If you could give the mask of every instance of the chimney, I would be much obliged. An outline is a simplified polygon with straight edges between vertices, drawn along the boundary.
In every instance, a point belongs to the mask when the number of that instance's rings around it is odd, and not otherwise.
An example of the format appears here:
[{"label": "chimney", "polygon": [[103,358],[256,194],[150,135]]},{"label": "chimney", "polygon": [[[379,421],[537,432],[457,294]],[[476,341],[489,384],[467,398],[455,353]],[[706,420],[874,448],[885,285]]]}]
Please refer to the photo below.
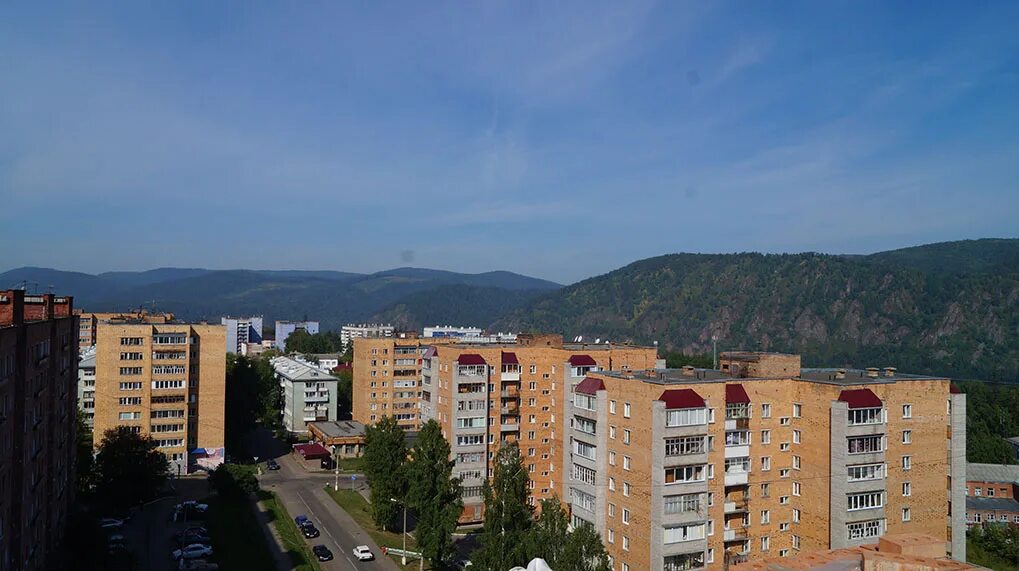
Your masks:
[{"label": "chimney", "polygon": [[691,365],[686,365],[682,367],[682,375],[685,376],[691,376],[691,377],[695,375],[695,367]]},{"label": "chimney", "polygon": [[884,368],[885,376],[888,377],[894,377],[896,374],[897,369],[894,367],[886,367]]},{"label": "chimney", "polygon": [[879,374],[879,369],[875,367],[868,367],[866,370],[866,376],[869,378],[878,378]]},{"label": "chimney", "polygon": [[836,371],[835,375],[835,379],[844,379],[846,374],[846,370],[841,368]]}]

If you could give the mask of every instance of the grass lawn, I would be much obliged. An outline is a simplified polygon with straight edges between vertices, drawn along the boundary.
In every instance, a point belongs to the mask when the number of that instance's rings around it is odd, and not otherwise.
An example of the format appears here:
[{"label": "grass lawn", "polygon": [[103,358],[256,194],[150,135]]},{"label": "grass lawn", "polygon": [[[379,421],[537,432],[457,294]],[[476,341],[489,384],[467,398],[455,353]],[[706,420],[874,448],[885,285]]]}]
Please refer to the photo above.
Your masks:
[{"label": "grass lawn", "polygon": [[[403,536],[398,532],[384,531],[376,527],[371,515],[369,503],[357,491],[341,489],[337,491],[327,486],[326,491],[349,516],[363,529],[368,532],[377,545],[391,547],[402,548]],[[416,552],[416,540],[411,536],[407,536],[407,550]],[[404,568],[409,570],[418,568],[419,564],[418,560],[410,560]],[[399,565],[400,557],[390,557]]]},{"label": "grass lawn", "polygon": [[294,521],[283,505],[279,502],[275,493],[263,491],[259,491],[259,497],[262,503],[272,514],[272,522],[287,551],[292,563],[292,569],[299,571],[320,571],[321,567],[311,551],[303,536],[299,531]]},{"label": "grass lawn", "polygon": [[339,459],[339,467],[342,472],[347,472],[362,473],[364,468],[364,457],[359,457],[357,458],[343,458]]},{"label": "grass lawn", "polygon": [[971,541],[967,541],[967,562],[998,571],[1019,571],[1019,567],[1012,565],[1005,561],[986,551]]},{"label": "grass lawn", "polygon": [[249,498],[225,498],[214,495],[208,499],[209,513],[206,523],[215,549],[215,558],[224,569],[243,569],[272,571],[276,568],[269,548],[266,544],[262,529],[252,510]]}]

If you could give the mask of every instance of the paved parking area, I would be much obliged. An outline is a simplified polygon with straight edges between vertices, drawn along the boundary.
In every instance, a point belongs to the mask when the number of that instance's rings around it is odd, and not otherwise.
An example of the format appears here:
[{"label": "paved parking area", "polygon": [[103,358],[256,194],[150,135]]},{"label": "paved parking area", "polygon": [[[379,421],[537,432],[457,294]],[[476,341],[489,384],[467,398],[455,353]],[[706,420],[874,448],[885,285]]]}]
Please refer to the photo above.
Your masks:
[{"label": "paved parking area", "polygon": [[194,478],[184,478],[174,482],[177,495],[165,497],[149,503],[127,521],[122,532],[125,537],[125,543],[137,557],[138,568],[150,571],[177,571],[177,566],[170,556],[172,550],[179,547],[173,540],[174,533],[191,525],[202,525],[202,522],[172,522],[171,518],[174,505],[185,500],[196,500],[206,497],[209,491],[207,481],[203,476]]}]

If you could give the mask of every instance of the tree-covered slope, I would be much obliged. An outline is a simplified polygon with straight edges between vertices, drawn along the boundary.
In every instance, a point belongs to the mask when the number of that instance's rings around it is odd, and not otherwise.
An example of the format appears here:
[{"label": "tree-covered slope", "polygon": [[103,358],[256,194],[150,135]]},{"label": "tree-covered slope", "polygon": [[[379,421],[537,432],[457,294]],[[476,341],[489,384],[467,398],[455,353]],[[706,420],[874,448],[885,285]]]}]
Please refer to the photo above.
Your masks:
[{"label": "tree-covered slope", "polygon": [[[951,249],[956,257],[937,263],[945,248],[932,248],[930,261],[913,252],[907,265],[894,257],[868,256],[730,254],[726,255],[675,254],[638,261],[616,271],[578,283],[541,297],[493,325],[499,329],[557,331],[566,334],[648,342],[657,341],[666,348],[692,353],[710,352],[712,335],[717,335],[720,349],[755,349],[800,352],[810,365],[898,366],[902,370],[994,379],[1015,379],[1019,368],[1019,271],[1011,257],[1019,249],[1019,240],[991,242],[997,253],[990,257],[982,252],[985,243],[977,240]],[[952,266],[968,259],[965,250],[984,261],[955,272]]]}]

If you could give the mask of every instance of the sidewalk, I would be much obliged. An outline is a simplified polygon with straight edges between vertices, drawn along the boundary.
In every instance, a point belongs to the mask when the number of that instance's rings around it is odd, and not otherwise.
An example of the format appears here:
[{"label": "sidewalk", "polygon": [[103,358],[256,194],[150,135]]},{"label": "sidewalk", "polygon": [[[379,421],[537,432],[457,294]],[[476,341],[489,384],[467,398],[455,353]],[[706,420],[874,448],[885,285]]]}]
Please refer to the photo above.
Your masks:
[{"label": "sidewalk", "polygon": [[262,529],[267,542],[276,544],[277,549],[273,550],[273,554],[276,561],[276,568],[280,571],[289,571],[292,567],[290,559],[286,552],[286,549],[278,535],[275,527],[272,523],[272,517],[269,511],[263,507],[260,501],[255,500],[251,505],[255,515],[256,520],[262,524]]}]

